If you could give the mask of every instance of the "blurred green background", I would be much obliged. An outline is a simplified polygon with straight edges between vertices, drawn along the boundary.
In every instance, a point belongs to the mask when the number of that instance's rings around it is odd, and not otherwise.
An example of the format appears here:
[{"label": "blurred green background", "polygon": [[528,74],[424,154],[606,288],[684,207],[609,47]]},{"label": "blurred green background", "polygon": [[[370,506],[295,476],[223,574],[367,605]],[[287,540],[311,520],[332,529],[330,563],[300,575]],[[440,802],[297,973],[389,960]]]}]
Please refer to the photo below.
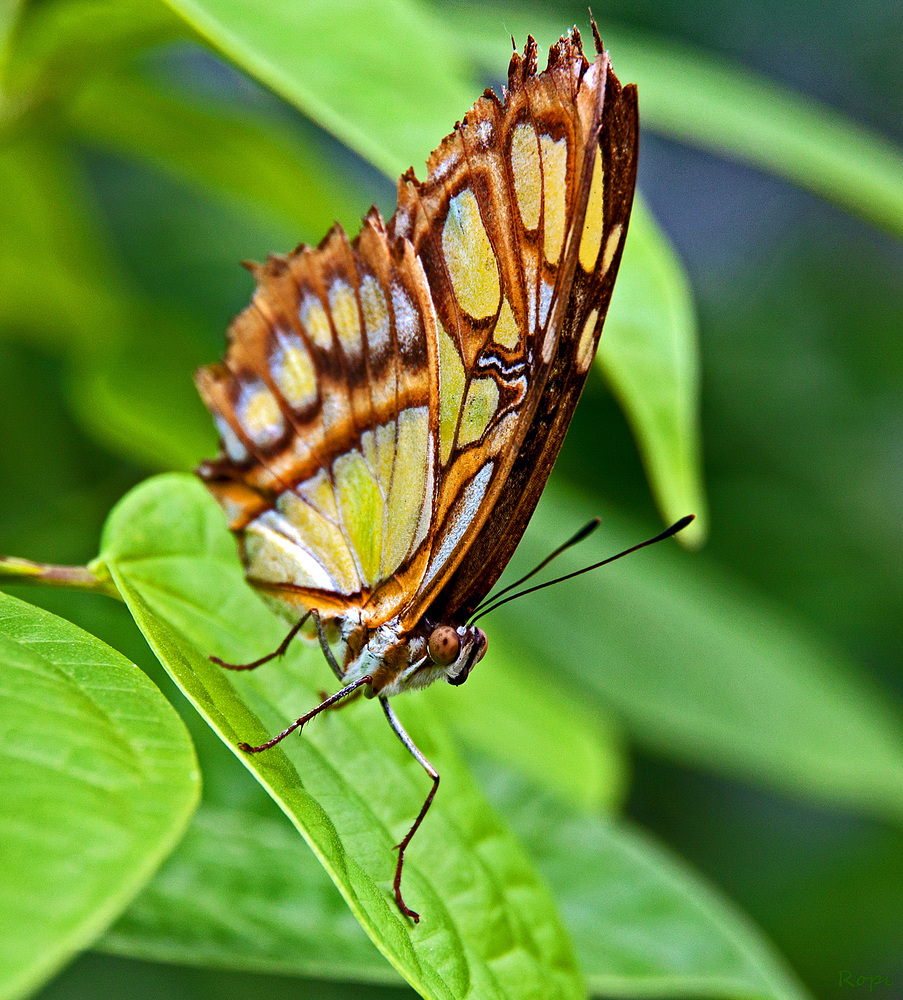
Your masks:
[{"label": "blurred green background", "polygon": [[[639,188],[686,270],[698,320],[702,459],[709,517],[708,543],[511,609],[499,632],[520,637],[537,675],[583,697],[599,723],[603,774],[593,809],[618,809],[669,845],[753,919],[815,996],[831,998],[864,992],[843,983],[843,973],[888,979],[872,995],[903,998],[903,474],[903,19],[892,0],[663,4],[610,0],[596,15],[619,77],[639,81],[642,130]],[[83,563],[95,556],[103,520],[116,499],[152,472],[187,467],[216,449],[212,430],[190,382],[194,367],[220,357],[227,321],[246,303],[253,283],[236,263],[317,240],[336,217],[351,231],[372,201],[390,216],[395,193],[389,177],[412,144],[425,156],[454,120],[435,120],[432,134],[374,145],[341,106],[305,115],[316,95],[280,81],[207,16],[217,4],[177,5],[187,20],[150,2],[44,1],[0,10],[7,39],[0,210],[0,552],[48,562]],[[617,358],[590,379],[555,471],[553,493],[515,564],[527,566],[552,532],[597,512],[630,539],[661,524],[619,388]],[[401,47],[447,31],[437,75],[468,96],[502,79],[511,34],[533,29],[543,44],[588,15],[579,3],[417,7],[429,31],[400,3],[383,33]],[[134,956],[86,955],[45,988],[43,998],[136,996],[136,982],[151,996],[403,996],[410,991],[144,963],[114,935],[104,947]],[[18,588],[12,592],[74,621],[134,659],[173,694],[124,609],[95,596]],[[351,4],[341,32],[326,42],[330,14],[294,4],[318,59],[370,32],[377,8]],[[717,985],[675,985],[667,995],[745,995]],[[201,34],[271,85],[281,97],[209,50]],[[480,733],[463,733],[465,749],[480,757]],[[818,103],[783,105],[785,89]],[[623,983],[600,995],[645,995]],[[204,763],[204,728],[190,721]],[[359,89],[368,87],[368,65],[359,65]]]}]

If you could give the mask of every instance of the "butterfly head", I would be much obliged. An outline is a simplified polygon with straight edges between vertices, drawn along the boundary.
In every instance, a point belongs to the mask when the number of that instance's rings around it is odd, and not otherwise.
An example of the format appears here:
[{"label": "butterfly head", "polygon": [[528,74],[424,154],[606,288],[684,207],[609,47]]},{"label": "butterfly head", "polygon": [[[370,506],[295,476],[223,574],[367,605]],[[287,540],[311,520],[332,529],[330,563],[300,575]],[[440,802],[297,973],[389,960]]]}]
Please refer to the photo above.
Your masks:
[{"label": "butterfly head", "polygon": [[445,669],[446,680],[451,684],[457,686],[464,683],[473,667],[485,654],[487,646],[487,638],[482,629],[472,626],[463,626],[439,625],[431,631],[428,641],[428,652],[430,660],[436,665]]}]

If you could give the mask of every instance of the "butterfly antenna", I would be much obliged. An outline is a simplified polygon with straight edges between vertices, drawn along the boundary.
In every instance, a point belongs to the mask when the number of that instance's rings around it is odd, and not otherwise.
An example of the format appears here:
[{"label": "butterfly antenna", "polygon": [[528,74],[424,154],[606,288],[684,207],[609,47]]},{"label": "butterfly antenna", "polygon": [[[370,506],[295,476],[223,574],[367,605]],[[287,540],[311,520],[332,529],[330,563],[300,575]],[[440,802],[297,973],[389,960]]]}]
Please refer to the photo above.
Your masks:
[{"label": "butterfly antenna", "polygon": [[597,517],[589,522],[573,536],[556,549],[524,576],[504,588],[493,596],[487,598],[474,610],[475,614],[480,613],[482,607],[495,602],[501,597],[513,589],[520,586],[543,569],[556,558],[568,549],[584,540],[600,525],[601,519]]},{"label": "butterfly antenna", "polygon": [[[568,580],[601,567],[652,544],[668,539],[685,528],[695,519],[695,515],[687,515],[656,536],[631,547],[615,555],[581,569],[544,583],[526,589],[499,600],[494,598],[490,606],[483,609],[470,621],[471,626],[480,618],[513,600]],[[588,525],[575,538],[589,533],[593,529]],[[557,554],[557,551],[542,564],[544,565]]]}]

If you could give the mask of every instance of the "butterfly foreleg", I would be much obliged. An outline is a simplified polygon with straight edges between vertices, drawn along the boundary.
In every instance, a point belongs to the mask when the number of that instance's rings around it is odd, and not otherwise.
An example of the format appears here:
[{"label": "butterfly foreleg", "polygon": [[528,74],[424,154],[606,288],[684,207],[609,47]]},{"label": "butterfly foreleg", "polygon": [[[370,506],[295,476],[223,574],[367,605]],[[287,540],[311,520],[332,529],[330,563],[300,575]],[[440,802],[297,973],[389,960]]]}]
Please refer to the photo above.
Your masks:
[{"label": "butterfly foreleg", "polygon": [[[238,671],[252,670],[276,658],[283,656],[287,650],[291,642],[309,618],[313,616],[316,622],[318,633],[321,637],[321,646],[324,640],[318,614],[315,609],[311,609],[292,627],[277,649],[270,653],[256,660],[246,664],[234,664],[228,663],[215,656],[210,656],[209,659],[216,664],[226,669]],[[327,659],[330,659],[330,665],[334,664],[334,658],[330,658],[331,654],[327,652]]]},{"label": "butterfly foreleg", "polygon": [[421,916],[405,904],[401,892],[401,880],[405,851],[423,820],[431,805],[439,785],[440,776],[416,745],[404,729],[390,705],[386,697],[378,697],[384,712],[393,730],[406,748],[421,765],[432,780],[433,785],[415,821],[403,839],[396,847],[399,853],[393,885],[397,904],[402,913],[418,923]]},{"label": "butterfly foreleg", "polygon": [[248,753],[257,753],[267,750],[279,743],[287,736],[297,729],[301,729],[306,723],[320,713],[326,710],[364,685],[372,683],[372,678],[369,674],[364,676],[346,686],[323,701],[313,709],[298,719],[283,731],[268,741],[258,746],[252,746],[247,743],[240,743],[238,748]]}]

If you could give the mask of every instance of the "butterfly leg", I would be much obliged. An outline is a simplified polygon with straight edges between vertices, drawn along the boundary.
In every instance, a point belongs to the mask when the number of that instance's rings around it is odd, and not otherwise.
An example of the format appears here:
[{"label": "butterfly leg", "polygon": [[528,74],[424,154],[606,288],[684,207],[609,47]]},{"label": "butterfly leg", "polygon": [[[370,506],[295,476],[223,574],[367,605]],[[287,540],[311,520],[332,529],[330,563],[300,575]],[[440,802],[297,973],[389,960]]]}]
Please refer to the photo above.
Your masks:
[{"label": "butterfly leg", "polygon": [[301,728],[310,720],[364,685],[372,682],[372,676],[365,675],[359,679],[351,683],[326,699],[308,713],[298,719],[278,735],[261,745],[253,746],[247,743],[240,743],[238,748],[248,753],[258,753],[266,750],[277,744],[294,731]]},{"label": "butterfly leg", "polygon": [[276,650],[256,660],[246,664],[235,664],[227,663],[218,657],[212,656],[208,657],[212,662],[226,669],[238,671],[252,670],[274,659],[284,655],[293,639],[307,621],[309,617],[314,616],[318,627],[318,633],[322,632],[319,617],[315,609],[311,609],[293,626]]},{"label": "butterfly leg", "polygon": [[384,712],[393,730],[410,753],[421,765],[432,780],[433,785],[418,815],[410,829],[396,849],[399,853],[394,880],[394,890],[397,905],[403,914],[411,918],[415,924],[419,922],[420,915],[405,905],[401,892],[401,880],[405,851],[423,820],[431,805],[439,785],[440,776],[430,763],[424,756],[404,729],[386,697],[378,697]]},{"label": "butterfly leg", "polygon": [[[362,692],[359,690],[354,692],[346,698],[340,702],[331,706],[328,710],[334,712],[342,709],[357,700]],[[317,692],[322,701],[329,697],[328,691],[324,689],[321,689]]]}]

